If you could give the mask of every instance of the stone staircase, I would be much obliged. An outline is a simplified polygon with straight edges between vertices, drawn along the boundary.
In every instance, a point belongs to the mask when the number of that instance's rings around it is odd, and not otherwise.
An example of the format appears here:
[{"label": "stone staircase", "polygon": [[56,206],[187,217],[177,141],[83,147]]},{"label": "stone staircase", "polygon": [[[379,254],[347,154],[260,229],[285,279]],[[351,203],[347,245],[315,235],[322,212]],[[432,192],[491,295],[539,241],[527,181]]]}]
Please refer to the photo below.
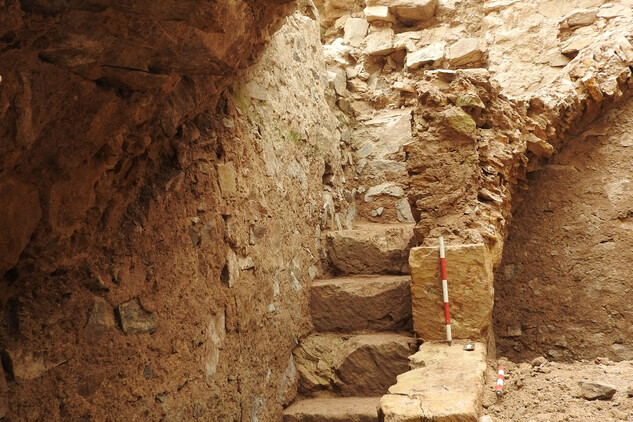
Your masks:
[{"label": "stone staircase", "polygon": [[398,375],[409,370],[409,356],[415,352],[417,342],[412,335],[410,283],[408,272],[408,255],[413,242],[413,224],[380,224],[364,223],[351,230],[336,231],[325,234],[330,271],[338,277],[314,282],[311,288],[311,313],[316,332],[303,340],[294,352],[299,378],[299,398],[284,411],[283,422],[340,422],[344,421],[377,422],[380,399],[395,382]]}]

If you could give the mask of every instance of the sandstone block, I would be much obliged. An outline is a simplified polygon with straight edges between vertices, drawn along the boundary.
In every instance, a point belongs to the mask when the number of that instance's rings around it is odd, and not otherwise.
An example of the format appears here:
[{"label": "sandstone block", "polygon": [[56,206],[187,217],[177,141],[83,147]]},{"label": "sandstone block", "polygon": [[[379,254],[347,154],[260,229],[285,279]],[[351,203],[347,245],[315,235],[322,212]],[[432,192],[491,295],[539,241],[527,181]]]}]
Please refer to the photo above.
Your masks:
[{"label": "sandstone block", "polygon": [[344,30],[344,37],[343,39],[344,43],[348,44],[354,47],[359,47],[366,35],[369,27],[369,23],[365,19],[357,18],[348,18],[345,23]]},{"label": "sandstone block", "polygon": [[148,312],[141,308],[139,301],[135,299],[119,305],[118,312],[122,329],[125,334],[129,334],[152,333],[156,331],[157,327],[157,312]]},{"label": "sandstone block", "polygon": [[424,421],[437,421],[476,422],[479,416],[484,385],[484,374],[486,367],[486,346],[482,343],[476,343],[474,351],[464,351],[461,344],[448,345],[444,343],[435,343],[427,342],[420,346],[419,351],[410,358],[412,370],[398,376],[396,384],[389,388],[389,393],[381,398],[381,411],[385,422]]},{"label": "sandstone block", "polygon": [[419,50],[407,54],[406,61],[406,68],[411,70],[416,69],[425,64],[433,63],[443,57],[445,52],[446,44],[445,42],[441,41],[429,45]]},{"label": "sandstone block", "polygon": [[477,62],[482,60],[484,51],[480,40],[476,38],[464,38],[451,45],[449,51],[448,57],[451,66],[462,66]]},{"label": "sandstone block", "polygon": [[396,381],[396,376],[408,369],[408,357],[415,348],[415,339],[406,336],[384,333],[343,336],[339,334],[315,334],[305,338],[293,352],[299,376],[300,393],[310,395],[322,390],[338,390],[342,396],[371,396],[381,394]]},{"label": "sandstone block", "polygon": [[[485,244],[467,244],[465,245],[447,245],[446,254],[447,275],[453,337],[458,339],[486,340],[490,326],[494,299],[492,260]],[[422,340],[445,340],[445,329],[443,309],[443,300],[438,247],[416,247],[411,250],[409,261],[412,278],[412,309],[414,324],[414,330]]]},{"label": "sandstone block", "polygon": [[322,332],[330,331],[345,332],[367,330],[382,331],[387,330],[404,329],[410,320],[411,316],[410,276],[358,276],[351,278],[341,278],[314,282],[311,288],[310,309],[315,330]]},{"label": "sandstone block", "polygon": [[327,254],[331,265],[338,271],[345,274],[403,274],[408,273],[407,259],[409,254],[409,250],[415,241],[412,224],[396,224],[392,225],[378,224],[363,224],[352,230],[345,230],[329,232],[326,239]]},{"label": "sandstone block", "polygon": [[283,417],[283,422],[378,422],[378,414],[377,410],[380,403],[380,397],[342,397],[340,398],[324,398],[300,400],[284,410]]}]

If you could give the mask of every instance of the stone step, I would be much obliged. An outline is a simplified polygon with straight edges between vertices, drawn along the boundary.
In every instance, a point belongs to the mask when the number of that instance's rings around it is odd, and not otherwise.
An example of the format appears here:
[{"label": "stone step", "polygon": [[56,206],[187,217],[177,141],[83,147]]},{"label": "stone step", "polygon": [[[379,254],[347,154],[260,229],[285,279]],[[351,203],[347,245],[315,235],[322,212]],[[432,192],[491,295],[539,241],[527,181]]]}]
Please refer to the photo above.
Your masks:
[{"label": "stone step", "polygon": [[293,352],[299,377],[299,393],[308,396],[325,395],[356,396],[373,396],[383,394],[395,383],[397,375],[409,369],[408,357],[415,350],[416,340],[412,337],[391,333],[380,333],[349,335],[330,333],[318,333],[304,338]]},{"label": "stone step", "polygon": [[380,397],[340,397],[335,398],[323,398],[299,400],[283,411],[283,422],[378,422],[378,408],[380,404]]},{"label": "stone step", "polygon": [[454,341],[452,346],[448,346],[445,342],[439,343],[428,342],[421,345],[418,352],[410,357],[411,370],[397,376],[397,383],[389,388],[389,393],[381,398],[381,422],[426,421],[476,422],[480,416],[485,378],[487,351],[484,343],[475,343],[474,351],[463,350],[464,341]]},{"label": "stone step", "polygon": [[393,224],[359,223],[354,229],[328,232],[326,236],[326,247],[330,266],[335,272],[343,274],[409,274],[408,259],[410,248],[416,244],[413,231],[414,224]]},{"label": "stone step", "polygon": [[410,276],[382,275],[380,276],[359,276],[331,279],[314,282],[311,287],[310,308],[315,330],[321,332],[350,332],[366,330],[381,331],[410,329],[411,319],[411,309]]}]

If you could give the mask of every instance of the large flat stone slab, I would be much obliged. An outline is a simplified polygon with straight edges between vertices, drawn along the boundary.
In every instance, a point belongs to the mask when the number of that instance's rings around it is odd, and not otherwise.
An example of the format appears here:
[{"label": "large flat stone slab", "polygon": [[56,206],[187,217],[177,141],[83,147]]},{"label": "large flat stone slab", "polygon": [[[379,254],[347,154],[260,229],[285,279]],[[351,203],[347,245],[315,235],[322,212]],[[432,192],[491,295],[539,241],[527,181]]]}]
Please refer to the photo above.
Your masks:
[{"label": "large flat stone slab", "polygon": [[397,375],[409,369],[408,357],[415,349],[416,340],[411,337],[389,333],[348,335],[330,334],[314,334],[304,339],[294,351],[295,362],[299,376],[299,390],[302,395],[313,396],[322,393],[335,393],[344,396],[377,396],[386,392],[389,387],[395,383]]},{"label": "large flat stone slab", "polygon": [[424,21],[428,20],[434,15],[437,1],[435,0],[367,0],[367,6],[386,6],[401,20],[405,22]]},{"label": "large flat stone slab", "polygon": [[445,343],[437,343],[427,342],[420,346],[419,351],[410,358],[412,370],[398,376],[396,384],[389,388],[389,393],[381,398],[381,420],[385,422],[477,422],[480,412],[484,385],[487,353],[484,343],[476,343],[474,351],[463,351],[463,342],[457,342],[450,346]]},{"label": "large flat stone slab", "polygon": [[380,397],[343,397],[339,398],[323,398],[299,400],[283,411],[283,422],[378,422],[378,408],[380,404]]},{"label": "large flat stone slab", "polygon": [[409,251],[415,241],[413,231],[414,224],[363,224],[352,230],[333,231],[327,234],[327,252],[331,266],[338,272],[344,274],[406,274],[410,271],[407,261]]},{"label": "large flat stone slab", "polygon": [[[486,340],[490,329],[494,298],[492,260],[486,246],[482,244],[446,245],[446,257],[448,288],[453,338],[458,339]],[[409,264],[411,269],[412,311],[415,331],[424,341],[446,339],[441,277],[440,270],[439,249],[435,247],[416,247],[411,250]]]},{"label": "large flat stone slab", "polygon": [[352,277],[324,280],[313,283],[310,290],[310,309],[315,330],[321,332],[349,332],[365,330],[381,331],[405,329],[411,320],[410,276],[357,276]]}]

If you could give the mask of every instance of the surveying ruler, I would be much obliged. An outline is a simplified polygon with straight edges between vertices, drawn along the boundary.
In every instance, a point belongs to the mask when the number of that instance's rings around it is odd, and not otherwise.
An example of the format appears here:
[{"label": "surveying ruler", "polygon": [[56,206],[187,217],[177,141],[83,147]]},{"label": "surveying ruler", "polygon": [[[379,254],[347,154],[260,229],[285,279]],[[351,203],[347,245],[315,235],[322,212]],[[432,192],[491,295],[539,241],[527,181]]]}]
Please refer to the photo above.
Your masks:
[{"label": "surveying ruler", "polygon": [[452,335],[450,321],[449,300],[448,295],[448,291],[446,269],[446,264],[444,244],[444,240],[442,236],[439,237],[440,257],[442,284],[443,293],[444,309],[445,320],[447,341],[449,346],[452,344]]}]

